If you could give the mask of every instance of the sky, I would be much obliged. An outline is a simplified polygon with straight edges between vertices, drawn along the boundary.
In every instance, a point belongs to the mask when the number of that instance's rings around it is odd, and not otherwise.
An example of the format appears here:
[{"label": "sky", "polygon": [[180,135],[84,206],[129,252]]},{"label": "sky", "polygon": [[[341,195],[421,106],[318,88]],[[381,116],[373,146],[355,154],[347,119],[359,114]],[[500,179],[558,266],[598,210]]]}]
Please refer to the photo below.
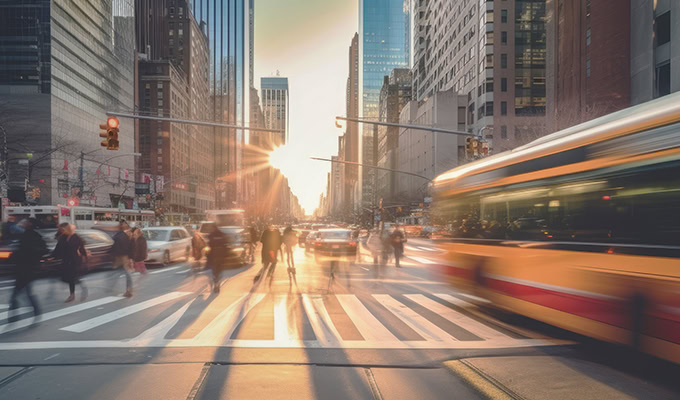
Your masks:
[{"label": "sky", "polygon": [[348,53],[352,38],[358,27],[358,0],[255,0],[255,85],[259,89],[261,77],[274,76],[278,72],[283,77],[288,77],[290,97],[290,121],[289,144],[281,151],[284,156],[277,166],[288,179],[293,192],[299,199],[307,214],[311,214],[318,206],[320,194],[325,191],[330,162],[309,160],[313,156],[327,158],[337,154],[338,136],[342,135],[342,130],[335,127],[335,116],[345,116],[345,95],[348,72]]}]

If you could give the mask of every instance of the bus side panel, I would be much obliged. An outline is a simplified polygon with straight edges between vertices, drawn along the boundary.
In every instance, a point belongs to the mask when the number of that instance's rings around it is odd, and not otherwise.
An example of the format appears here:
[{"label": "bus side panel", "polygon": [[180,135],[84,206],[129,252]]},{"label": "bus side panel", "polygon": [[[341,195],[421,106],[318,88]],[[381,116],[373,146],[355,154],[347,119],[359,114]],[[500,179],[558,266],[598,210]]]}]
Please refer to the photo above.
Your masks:
[{"label": "bus side panel", "polygon": [[451,283],[461,290],[486,298],[499,307],[576,332],[619,343],[632,343],[636,334],[640,335],[641,345],[650,346],[658,341],[680,345],[680,282],[678,276],[680,264],[676,259],[526,248],[449,243],[441,247],[447,251],[448,258],[440,267]]}]

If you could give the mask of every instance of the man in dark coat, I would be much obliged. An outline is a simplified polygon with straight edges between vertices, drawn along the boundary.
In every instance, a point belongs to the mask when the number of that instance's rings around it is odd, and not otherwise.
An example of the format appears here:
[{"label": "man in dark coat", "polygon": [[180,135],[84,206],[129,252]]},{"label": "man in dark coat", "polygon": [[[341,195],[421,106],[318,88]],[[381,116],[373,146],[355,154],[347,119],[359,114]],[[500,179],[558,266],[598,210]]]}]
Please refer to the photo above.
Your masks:
[{"label": "man in dark coat", "polygon": [[206,262],[208,266],[212,269],[213,275],[213,289],[214,293],[219,293],[220,289],[220,283],[221,273],[224,267],[225,260],[227,255],[227,237],[215,224],[211,224],[211,231],[208,236],[208,245],[210,249],[207,255]]},{"label": "man in dark coat", "polygon": [[258,273],[254,280],[256,283],[265,272],[269,278],[269,285],[271,286],[275,269],[277,262],[277,254],[282,252],[281,246],[282,244],[282,237],[280,231],[272,225],[269,225],[267,229],[263,231],[260,241],[262,244],[261,254],[263,266],[259,273]]},{"label": "man in dark coat", "polygon": [[129,267],[129,256],[131,248],[131,240],[128,231],[130,226],[124,221],[120,221],[119,226],[119,231],[114,235],[113,239],[114,243],[110,251],[113,258],[113,266],[114,270],[112,276],[117,277],[121,271],[117,270],[121,268],[126,277],[126,291],[124,295],[126,297],[132,297],[132,278],[128,269]]},{"label": "man in dark coat", "polygon": [[31,283],[35,278],[36,273],[42,257],[48,252],[44,239],[34,228],[38,223],[34,218],[23,222],[23,227],[24,231],[19,238],[19,247],[12,253],[12,259],[15,264],[15,287],[10,300],[10,308],[8,314],[10,323],[17,319],[13,315],[13,311],[18,308],[18,297],[25,292],[33,308],[34,316],[37,317],[41,314],[39,305],[31,290]]}]

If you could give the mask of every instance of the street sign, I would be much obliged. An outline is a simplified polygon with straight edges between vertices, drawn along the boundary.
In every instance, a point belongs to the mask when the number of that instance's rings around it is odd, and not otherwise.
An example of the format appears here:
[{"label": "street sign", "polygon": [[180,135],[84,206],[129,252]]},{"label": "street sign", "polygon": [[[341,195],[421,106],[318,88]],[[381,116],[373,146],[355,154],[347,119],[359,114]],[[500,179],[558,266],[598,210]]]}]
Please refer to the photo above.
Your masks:
[{"label": "street sign", "polygon": [[4,197],[2,199],[2,206],[5,207],[9,206],[9,199],[10,198]]},{"label": "street sign", "polygon": [[141,183],[137,182],[136,184],[135,182],[135,194],[138,195],[145,195],[150,193],[150,183]]}]

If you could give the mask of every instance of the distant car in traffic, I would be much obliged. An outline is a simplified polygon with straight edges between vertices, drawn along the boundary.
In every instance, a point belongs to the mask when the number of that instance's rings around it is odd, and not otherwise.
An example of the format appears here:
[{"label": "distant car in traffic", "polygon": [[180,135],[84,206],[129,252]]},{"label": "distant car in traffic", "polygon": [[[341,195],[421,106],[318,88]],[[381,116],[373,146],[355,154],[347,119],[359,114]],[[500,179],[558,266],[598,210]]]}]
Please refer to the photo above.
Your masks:
[{"label": "distant car in traffic", "polygon": [[[92,229],[78,229],[76,232],[85,243],[85,247],[89,254],[87,266],[88,271],[107,269],[111,267],[113,258],[110,254],[110,250],[113,244],[113,240],[104,232]],[[36,278],[57,277],[60,273],[61,262],[52,258],[50,254],[56,246],[57,240],[55,236],[57,231],[56,229],[46,229],[42,230],[37,230],[45,240],[49,253],[44,256],[38,269]],[[7,243],[0,244],[0,275],[10,275],[14,273],[15,266],[10,258],[12,252],[18,248],[18,239]]]},{"label": "distant car in traffic", "polygon": [[332,229],[323,229],[319,231],[314,243],[314,247],[315,259],[317,263],[333,261],[348,261],[352,264],[356,259],[358,243],[353,236],[353,231],[348,229],[336,228]]},{"label": "distant car in traffic", "polygon": [[316,240],[317,234],[318,236],[318,231],[309,231],[305,239],[305,244],[304,246],[306,254],[314,251],[314,244]]},{"label": "distant car in traffic", "polygon": [[156,264],[157,263],[166,265],[174,261],[181,259],[189,260],[191,253],[191,238],[188,232],[182,227],[153,227],[151,228],[144,228],[142,231],[147,241],[148,251],[148,256],[146,263]]}]

